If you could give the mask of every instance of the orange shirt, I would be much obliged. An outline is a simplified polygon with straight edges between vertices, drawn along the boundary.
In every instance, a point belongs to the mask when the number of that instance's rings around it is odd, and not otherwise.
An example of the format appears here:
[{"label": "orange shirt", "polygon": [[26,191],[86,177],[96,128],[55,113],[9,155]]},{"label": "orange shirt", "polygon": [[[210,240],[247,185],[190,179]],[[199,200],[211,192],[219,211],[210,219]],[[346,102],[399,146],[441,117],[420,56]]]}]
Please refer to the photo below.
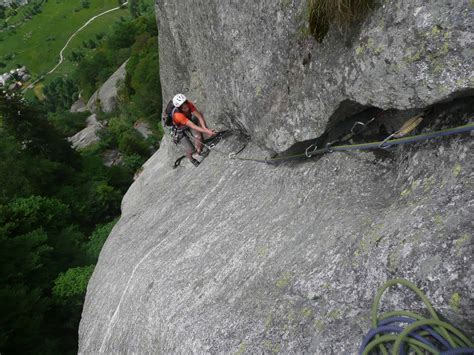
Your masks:
[{"label": "orange shirt", "polygon": [[[183,126],[187,124],[189,120],[184,113],[177,111],[173,114],[173,124],[177,125],[179,127]],[[190,111],[191,113],[196,111],[196,109],[193,103],[189,101],[187,101],[188,105],[189,105]]]}]

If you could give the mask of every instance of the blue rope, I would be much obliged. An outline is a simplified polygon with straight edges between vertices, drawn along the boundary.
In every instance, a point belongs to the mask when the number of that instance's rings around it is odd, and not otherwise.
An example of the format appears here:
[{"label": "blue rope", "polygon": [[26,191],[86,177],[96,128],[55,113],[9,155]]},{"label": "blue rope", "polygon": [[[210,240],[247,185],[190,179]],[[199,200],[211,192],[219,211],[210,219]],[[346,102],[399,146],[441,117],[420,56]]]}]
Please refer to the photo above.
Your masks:
[{"label": "blue rope", "polygon": [[[445,136],[467,132],[474,130],[474,124],[468,124],[463,126],[462,126],[451,129],[445,131],[441,131],[430,133],[414,136],[409,137],[398,140],[387,141],[386,143],[389,147],[393,145],[411,143],[424,140]],[[384,146],[381,147],[384,148]]]},{"label": "blue rope", "polygon": [[[405,317],[392,317],[383,320],[379,322],[379,325],[388,325],[394,323],[406,323],[410,324],[415,322],[416,320],[411,318]],[[447,340],[444,338],[429,326],[424,326],[419,329],[429,332],[431,336],[432,336],[448,349],[452,348]]]},{"label": "blue rope", "polygon": [[395,139],[384,142],[375,142],[363,144],[348,145],[338,146],[331,147],[331,150],[336,151],[362,150],[366,149],[381,148],[388,148],[393,146],[400,145],[417,142],[444,136],[452,135],[469,132],[474,130],[474,123],[469,124],[450,129],[412,136],[403,138]]},{"label": "blue rope", "polygon": [[[384,325],[370,330],[364,339],[359,349],[359,355],[361,355],[366,347],[372,339],[374,337],[379,334],[392,333],[401,333],[403,330],[403,328],[397,326],[389,325]],[[413,338],[433,348],[437,348],[435,345],[425,338],[419,335],[414,332],[410,333],[410,335]],[[407,323],[412,323],[415,321],[410,319],[412,321]]]},{"label": "blue rope", "polygon": [[[371,321],[372,327],[364,338],[358,352],[359,355],[367,353],[370,348],[370,354],[377,354],[382,353],[388,355],[389,350],[391,355],[405,355],[407,351],[428,354],[450,355],[465,354],[474,355],[474,343],[458,329],[440,319],[433,307],[422,291],[406,279],[395,279],[387,281],[377,292],[371,311]],[[393,311],[383,316],[378,313],[381,298],[385,290],[396,285],[401,285],[407,287],[420,297],[432,317],[427,319],[415,313],[403,311]]]},{"label": "blue rope", "polygon": [[367,150],[365,149],[385,149],[393,146],[407,144],[426,140],[435,138],[474,131],[474,123],[470,123],[465,125],[449,129],[434,132],[385,141],[381,141],[361,144],[347,145],[332,146],[328,144],[327,146],[320,148],[316,147],[313,151],[308,151],[308,149],[303,153],[293,155],[293,156],[270,158],[261,158],[239,157],[233,156],[232,159],[270,164],[275,164],[286,161],[309,158],[315,155],[330,153],[336,151]]},{"label": "blue rope", "polygon": [[441,352],[440,355],[452,355],[463,354],[474,355],[474,348],[460,348],[458,349],[453,349],[446,351]]}]

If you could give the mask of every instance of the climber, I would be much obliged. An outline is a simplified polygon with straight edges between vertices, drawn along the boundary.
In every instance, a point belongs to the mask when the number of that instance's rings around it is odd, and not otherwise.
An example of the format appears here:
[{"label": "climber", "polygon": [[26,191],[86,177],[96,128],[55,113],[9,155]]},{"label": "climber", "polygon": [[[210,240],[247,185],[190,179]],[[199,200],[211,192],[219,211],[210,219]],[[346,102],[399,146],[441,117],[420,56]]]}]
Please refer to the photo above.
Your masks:
[{"label": "climber", "polygon": [[191,155],[195,152],[200,156],[201,156],[203,145],[203,133],[210,137],[214,136],[217,133],[213,130],[208,129],[206,122],[202,114],[196,108],[193,103],[188,100],[183,94],[178,94],[173,97],[172,103],[173,101],[174,108],[171,114],[174,137],[174,142],[181,145],[187,158],[197,167],[201,162]]}]

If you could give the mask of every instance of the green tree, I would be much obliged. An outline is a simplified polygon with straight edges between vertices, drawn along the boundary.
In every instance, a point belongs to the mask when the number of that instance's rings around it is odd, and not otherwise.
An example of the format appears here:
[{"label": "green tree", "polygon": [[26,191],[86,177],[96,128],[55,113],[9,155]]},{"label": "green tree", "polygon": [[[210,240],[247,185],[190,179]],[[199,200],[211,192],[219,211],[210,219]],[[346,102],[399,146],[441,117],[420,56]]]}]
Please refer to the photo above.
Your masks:
[{"label": "green tree", "polygon": [[[97,227],[119,216],[121,197],[131,182],[133,174],[127,167],[108,168],[103,165],[100,154],[94,153],[80,155],[72,150],[61,134],[48,122],[44,111],[32,106],[13,93],[0,92],[0,191],[0,309],[2,316],[0,323],[0,353],[77,353],[77,330],[86,282],[92,269],[86,266],[92,262],[89,250],[97,254],[103,242],[102,235],[87,239],[85,235],[90,235]],[[75,292],[70,296],[66,291],[67,287]],[[49,118],[54,124],[59,115],[58,111],[54,119]]]},{"label": "green tree", "polygon": [[105,53],[105,51],[99,49],[93,56],[92,58],[85,58],[79,62],[77,69],[74,76],[82,91],[85,98],[89,98],[98,87],[103,82],[112,74],[114,70],[109,59]]},{"label": "green tree", "polygon": [[82,305],[82,299],[86,292],[88,282],[94,269],[94,265],[90,265],[88,266],[71,268],[64,273],[60,273],[58,277],[54,282],[53,293],[54,297],[61,302],[65,302],[68,303],[72,301],[75,305],[80,306]]},{"label": "green tree", "polygon": [[77,160],[77,154],[71,149],[69,145],[53,127],[48,122],[44,117],[44,112],[39,111],[31,107],[16,94],[12,93],[2,92],[0,95],[0,112],[2,115],[2,128],[18,142],[22,145],[22,150],[34,157],[44,158],[57,163],[66,163],[70,164]]},{"label": "green tree", "polygon": [[64,272],[59,274],[55,281],[52,290],[52,296],[55,308],[56,308],[64,330],[67,334],[71,334],[69,342],[66,344],[68,349],[74,349],[78,346],[73,341],[77,341],[76,336],[80,320],[80,317],[88,282],[94,269],[94,265],[83,266],[71,268]]},{"label": "green tree", "polygon": [[136,17],[140,16],[140,1],[138,0],[129,0],[129,7],[131,15],[134,18],[138,18]]},{"label": "green tree", "polygon": [[90,237],[86,245],[86,251],[89,261],[95,263],[99,256],[101,250],[106,240],[115,224],[116,224],[117,220],[111,222],[106,224],[98,225]]},{"label": "green tree", "polygon": [[68,143],[53,128],[43,116],[41,112],[33,109],[16,96],[0,91],[0,148],[0,175],[3,179],[0,185],[0,202],[8,200],[8,198],[24,196],[33,193],[40,193],[52,194],[57,188],[56,186],[72,175],[80,162],[79,157],[70,147]]},{"label": "green tree", "polygon": [[73,135],[83,129],[86,125],[86,120],[90,113],[86,112],[72,113],[68,111],[64,111],[60,112],[48,113],[48,120],[55,129],[64,137],[68,137]]},{"label": "green tree", "polygon": [[136,23],[132,22],[116,22],[114,25],[113,32],[108,38],[107,43],[109,48],[113,50],[124,48],[128,48],[132,46],[134,42],[136,34],[137,34],[138,30]]},{"label": "green tree", "polygon": [[[27,159],[24,158],[25,154],[21,149],[21,145],[10,135],[8,135],[6,131],[0,128],[0,181],[2,182],[0,185],[0,203],[5,203],[13,197],[24,196],[41,192],[37,180],[30,179],[33,170]],[[43,162],[37,161],[38,164]]]},{"label": "green tree", "polygon": [[128,155],[137,154],[141,156],[147,155],[148,151],[148,146],[140,134],[135,130],[128,130],[122,134],[119,138],[119,150],[123,153]]},{"label": "green tree", "polygon": [[77,86],[72,79],[55,78],[51,83],[44,87],[43,91],[45,98],[43,102],[47,112],[53,112],[69,110],[71,106],[77,99],[79,90]]},{"label": "green tree", "polygon": [[73,62],[78,63],[84,58],[84,53],[81,51],[77,51],[77,52],[73,50],[70,56],[68,56],[68,59]]},{"label": "green tree", "polygon": [[9,232],[11,222],[7,218],[8,208],[0,205],[0,264],[0,311],[2,315],[0,319],[0,353],[32,353],[40,349],[43,321],[50,304],[49,300],[44,295],[44,289],[38,279],[39,274],[44,264],[46,255],[52,250],[47,244],[47,234],[40,228],[24,234],[13,234]]},{"label": "green tree", "polygon": [[158,62],[158,53],[152,52],[139,59],[139,60],[131,75],[132,77],[130,84],[134,91],[131,101],[134,103],[134,107],[141,112],[144,116],[148,116],[152,114],[161,112],[162,105],[161,90]]}]

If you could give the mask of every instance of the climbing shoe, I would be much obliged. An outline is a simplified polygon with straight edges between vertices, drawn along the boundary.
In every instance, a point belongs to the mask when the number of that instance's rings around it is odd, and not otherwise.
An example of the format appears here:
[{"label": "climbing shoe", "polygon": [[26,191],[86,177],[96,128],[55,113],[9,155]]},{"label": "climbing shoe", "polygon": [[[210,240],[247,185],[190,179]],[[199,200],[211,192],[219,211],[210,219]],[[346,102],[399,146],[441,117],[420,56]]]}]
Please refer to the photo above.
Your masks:
[{"label": "climbing shoe", "polygon": [[192,161],[191,161],[194,166],[197,167],[200,165],[200,162],[197,160],[193,158]]}]

